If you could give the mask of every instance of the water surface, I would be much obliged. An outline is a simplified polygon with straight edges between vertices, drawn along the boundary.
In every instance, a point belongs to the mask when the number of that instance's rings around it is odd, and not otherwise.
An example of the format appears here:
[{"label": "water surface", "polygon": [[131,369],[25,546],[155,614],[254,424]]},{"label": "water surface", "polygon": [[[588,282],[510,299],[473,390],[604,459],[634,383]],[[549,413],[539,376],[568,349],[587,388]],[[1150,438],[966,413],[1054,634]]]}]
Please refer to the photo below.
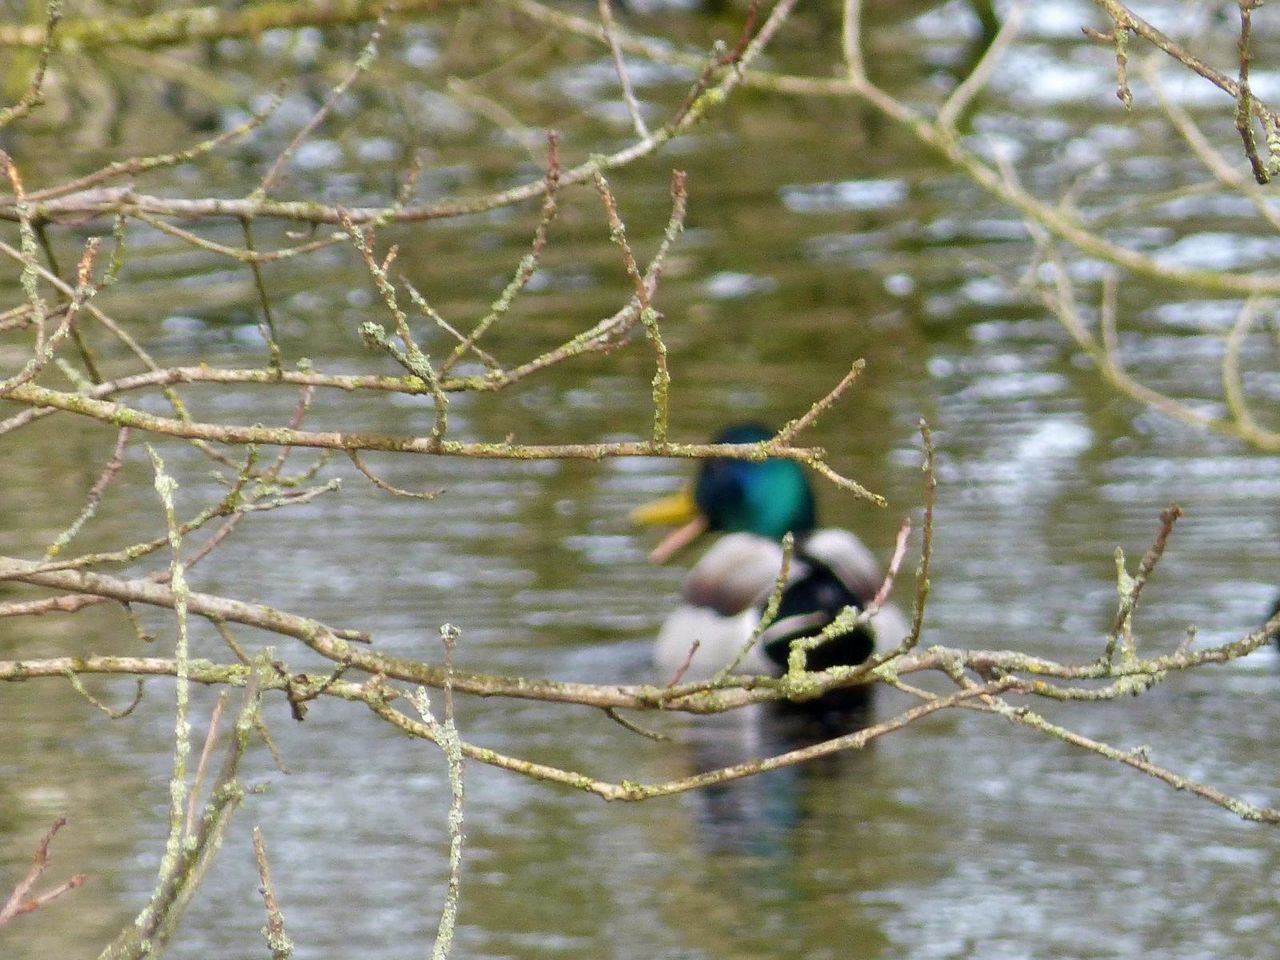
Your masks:
[{"label": "water surface", "polygon": [[[659,295],[671,357],[675,435],[700,440],[729,420],[793,418],[864,356],[868,372],[812,434],[840,469],[891,499],[881,511],[820,488],[824,520],[854,527],[882,557],[921,499],[919,417],[935,427],[939,480],[933,592],[924,643],[1013,649],[1074,661],[1096,656],[1115,608],[1114,547],[1140,556],[1169,501],[1187,510],[1139,617],[1143,646],[1170,649],[1193,622],[1204,641],[1236,637],[1259,620],[1275,590],[1280,460],[1176,424],[1109,393],[1052,317],[1014,285],[1032,254],[1019,220],[856,106],[745,94],[666,152],[611,177],[636,246],[651,252],[667,215],[669,168],[689,171],[690,218]],[[456,956],[478,958],[1115,958],[1149,954],[1178,959],[1271,957],[1280,848],[1277,835],[1099,759],[986,717],[947,713],[850,755],[718,789],[633,805],[616,805],[472,764],[467,770],[466,856]],[[461,626],[460,664],[477,670],[608,683],[648,681],[648,640],[677,595],[681,567],[652,568],[626,514],[639,500],[674,489],[690,471],[681,462],[507,463],[368,456],[389,483],[447,492],[432,503],[389,498],[337,459],[322,470],[343,488],[306,506],[254,517],[193,574],[193,586],[372,631],[380,648],[436,659],[441,622]],[[261,823],[298,958],[399,958],[426,953],[445,891],[447,785],[442,757],[346,703],[316,702],[301,726],[272,698],[266,716],[292,772],[282,776],[260,748],[246,762],[256,784],[169,956],[232,957],[263,949],[249,826]],[[61,812],[72,821],[57,841],[55,871],[87,870],[89,885],[0,935],[13,956],[89,956],[145,902],[162,848],[172,729],[171,684],[155,680],[131,717],[111,723],[60,681],[10,685],[0,692],[0,882],[23,871],[38,835]],[[440,93],[450,73],[476,77],[533,127],[555,123],[575,157],[625,142],[612,69],[598,50],[543,41],[494,77],[483,71],[512,50],[471,40],[489,21],[473,12],[394,34],[388,56],[394,89],[359,93],[331,140],[322,132],[290,171],[288,191],[353,204],[384,197],[414,147],[426,155],[421,197],[479,191],[537,173],[534,162],[471,108]],[[1087,4],[1043,4],[974,124],[977,135],[1007,146],[1027,182],[1050,197],[1089,171],[1083,204],[1205,179],[1146,109],[1128,117],[1113,100],[1108,54],[1077,41]],[[1043,709],[1052,718],[1258,803],[1274,803],[1280,674],[1266,649],[1242,662],[1173,679],[1136,701]],[[587,708],[463,700],[458,723],[472,742],[609,779],[660,780],[780,745],[760,718],[641,718],[675,735],[666,745],[640,738]],[[134,231],[124,281],[102,300],[168,363],[262,364],[250,274],[157,233]],[[619,354],[567,363],[498,397],[455,396],[449,422],[457,438],[557,441],[638,438],[647,430],[651,354],[641,341]],[[569,192],[536,282],[486,345],[505,362],[533,355],[618,308],[630,289],[593,193]],[[115,437],[65,416],[46,420],[5,441],[0,552],[31,557],[76,514]],[[287,360],[308,356],[323,370],[393,370],[361,347],[355,328],[380,310],[355,256],[338,250],[265,270]],[[402,244],[401,268],[447,317],[479,317],[528,245],[537,212],[525,209],[383,232]],[[1129,280],[1122,289],[1124,346],[1133,373],[1159,388],[1213,398],[1223,335],[1239,307]],[[219,46],[211,65],[232,83],[251,83],[275,43],[297,64],[301,87],[247,148],[155,192],[245,194],[355,47],[330,54],[309,35]],[[1127,239],[1179,264],[1271,268],[1280,253],[1272,234],[1243,235],[1237,206],[1195,197],[1158,208]],[[871,39],[884,82],[905,95],[944,85],[970,31],[962,6],[879,25]],[[9,658],[140,650],[121,613],[102,607],[78,616],[0,621],[0,653]],[[163,532],[146,459],[139,443],[80,547],[103,548]],[[414,398],[319,393],[308,425],[424,435],[431,406]],[[296,398],[283,392],[192,385],[183,393],[200,419],[284,423]],[[156,136],[188,143],[188,120],[159,111],[149,131],[130,129],[54,161],[80,171]],[[191,512],[218,494],[206,461],[188,447],[157,441]],[[781,37],[776,63],[803,71],[831,45],[830,24],[811,12]],[[1261,411],[1280,397],[1273,345],[1259,333],[1247,350],[1248,386]],[[684,96],[679,71],[636,69],[639,93],[658,115]],[[226,659],[220,640],[202,623],[192,633],[196,655]],[[172,641],[171,619],[143,610],[156,654]],[[1205,121],[1233,149],[1229,112],[1215,99]],[[30,133],[13,145],[28,166],[54,134]],[[663,14],[680,37],[725,28]],[[124,683],[96,684],[113,704],[129,697]],[[314,662],[272,638],[295,670]],[[214,694],[195,691],[195,716],[207,716]],[[283,227],[262,225],[258,242],[275,242]],[[884,691],[879,716],[906,705]]]}]

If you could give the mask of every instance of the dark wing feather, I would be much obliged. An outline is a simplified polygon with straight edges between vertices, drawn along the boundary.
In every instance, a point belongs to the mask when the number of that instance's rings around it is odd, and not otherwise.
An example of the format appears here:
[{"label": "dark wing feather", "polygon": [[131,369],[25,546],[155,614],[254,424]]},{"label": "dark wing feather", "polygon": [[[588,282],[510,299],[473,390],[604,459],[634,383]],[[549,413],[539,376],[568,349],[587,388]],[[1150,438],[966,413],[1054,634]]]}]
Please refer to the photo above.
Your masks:
[{"label": "dark wing feather", "polygon": [[[804,538],[797,551],[795,576],[784,592],[777,619],[763,637],[765,654],[785,668],[792,640],[818,634],[846,607],[865,608],[880,587],[881,579],[874,557],[855,535],[840,529],[822,529]],[[838,665],[854,665],[865,661],[875,649],[876,631],[871,624],[862,624],[854,629],[831,639],[809,653],[807,663],[810,670],[819,670]]]},{"label": "dark wing feather", "polygon": [[[823,563],[807,556],[802,558],[803,568],[800,576],[785,588],[776,620],[762,637],[765,654],[785,668],[792,641],[818,634],[846,607],[862,609],[863,601],[850,590],[839,576]],[[875,648],[874,632],[868,624],[862,624],[827,641],[808,653],[807,665],[810,670],[819,670],[838,665],[853,665],[865,661]]]}]

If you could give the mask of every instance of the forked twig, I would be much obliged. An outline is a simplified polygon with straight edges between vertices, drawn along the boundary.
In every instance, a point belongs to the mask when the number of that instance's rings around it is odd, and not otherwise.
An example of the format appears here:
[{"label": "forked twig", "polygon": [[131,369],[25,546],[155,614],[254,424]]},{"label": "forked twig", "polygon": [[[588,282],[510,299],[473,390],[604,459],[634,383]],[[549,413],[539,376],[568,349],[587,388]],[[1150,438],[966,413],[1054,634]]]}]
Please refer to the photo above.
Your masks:
[{"label": "forked twig", "polygon": [[55,835],[67,822],[66,816],[59,816],[46,833],[37,847],[32,866],[26,875],[17,883],[8,899],[0,908],[0,927],[4,926],[17,916],[36,910],[65,893],[83,885],[88,877],[83,873],[77,874],[60,884],[34,897],[29,896],[31,889],[47,869],[49,862],[49,848]]}]

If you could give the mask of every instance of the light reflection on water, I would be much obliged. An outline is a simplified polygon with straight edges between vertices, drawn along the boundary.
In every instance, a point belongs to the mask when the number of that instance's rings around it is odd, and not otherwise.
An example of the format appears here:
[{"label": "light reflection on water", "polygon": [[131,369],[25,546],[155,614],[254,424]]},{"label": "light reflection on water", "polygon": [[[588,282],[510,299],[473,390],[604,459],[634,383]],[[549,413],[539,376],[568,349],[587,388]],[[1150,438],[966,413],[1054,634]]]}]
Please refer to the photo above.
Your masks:
[{"label": "light reflection on water", "polygon": [[[1114,608],[1114,546],[1136,558],[1150,541],[1159,509],[1175,498],[1188,510],[1139,617],[1144,646],[1171,648],[1194,621],[1206,640],[1230,638],[1257,622],[1275,588],[1280,462],[1184,429],[1114,398],[1079,363],[1060,329],[994,279],[1025,263],[1022,225],[887,139],[833,171],[822,125],[800,127],[784,103],[771,141],[712,123],[680,150],[695,192],[688,237],[663,289],[680,437],[701,438],[743,413],[782,423],[865,355],[869,372],[814,436],[844,470],[892,498],[883,513],[819,492],[829,520],[857,527],[883,556],[900,519],[920,502],[917,417],[929,417],[940,445],[937,550],[926,641],[1084,659],[1096,655]],[[480,767],[469,769],[466,865],[457,955],[490,958],[1020,957],[1270,957],[1280,865],[1276,835],[1063,746],[981,717],[942,715],[858,754],[642,806],[611,805]],[[605,683],[649,680],[647,639],[676,595],[681,570],[650,568],[625,516],[632,504],[680,484],[688,465],[644,460],[560,465],[368,457],[393,485],[447,491],[433,503],[389,499],[337,460],[343,490],[289,514],[258,516],[191,576],[196,586],[372,630],[381,649],[435,657],[441,621],[461,625],[463,667]],[[282,777],[257,750],[250,778],[271,788],[251,798],[170,956],[223,956],[254,950],[261,921],[246,826],[262,822],[298,957],[402,957],[429,942],[445,888],[447,781],[434,748],[405,741],[349,704],[316,702],[300,727],[274,702],[267,716],[294,773]],[[63,686],[29,684],[0,691],[0,878],[23,870],[34,838],[59,811],[71,816],[56,862],[95,877],[75,898],[13,929],[38,956],[87,954],[144,902],[159,853],[168,775],[172,684],[157,681],[131,718],[110,724]],[[1270,649],[1245,662],[1169,681],[1135,702],[1043,712],[1124,748],[1147,745],[1156,760],[1260,803],[1274,802],[1280,667]],[[675,745],[644,741],[596,713],[532,703],[462,702],[460,724],[467,738],[494,749],[613,779],[659,780],[786,745],[766,718],[638,718],[677,736]],[[455,398],[450,423],[459,436],[557,440],[637,437],[646,429],[650,354],[636,350],[564,367],[502,399]],[[132,313],[158,333],[162,363],[210,350],[237,364],[261,362],[247,278],[152,236],[158,260]],[[4,488],[33,509],[0,513],[0,549],[21,556],[67,523],[110,448],[99,436],[50,419],[5,461]],[[496,331],[493,348],[504,357],[530,354],[614,308],[627,284],[593,232],[570,219],[521,314]],[[374,306],[359,270],[338,256],[276,271],[288,356],[311,356],[322,369],[381,369],[351,333]],[[415,280],[450,306],[483,307],[527,245],[526,217],[498,214],[482,230],[411,234]],[[1165,305],[1156,291],[1130,292],[1144,310],[1123,341],[1138,374],[1171,388],[1222,352],[1202,325],[1231,323],[1232,304]],[[102,609],[83,619],[0,625],[5,655],[132,648],[117,612]],[[311,425],[359,424],[411,434],[429,430],[430,404],[417,398],[320,395]],[[146,465],[137,450],[95,533],[104,546],[159,531]],[[1200,229],[1180,222],[1171,256],[1187,263],[1273,259],[1275,242]],[[293,396],[193,387],[186,396],[204,417],[281,423],[292,412]],[[163,445],[189,510],[216,493],[198,454]],[[652,239],[666,211],[662,192],[629,196],[625,173],[618,192],[635,215],[633,236]],[[603,60],[575,73],[566,91],[594,109],[612,71]],[[158,305],[174,272],[204,279],[191,303]],[[1180,158],[1134,157],[1125,176],[1164,175]],[[1034,54],[1072,78],[1087,70],[1047,45]],[[1167,218],[1229,216],[1229,207],[1164,207]],[[441,193],[478,176],[462,162],[432,186]],[[223,657],[216,635],[197,626],[196,655]],[[1114,155],[1135,152],[1124,127],[1109,128]],[[1060,173],[1049,154],[1032,160],[1051,183]],[[472,118],[436,115],[440,127],[470,129]],[[1058,19],[1038,15],[1037,30],[1058,37]],[[277,642],[294,669],[314,662]],[[1093,137],[1088,118],[1054,118]],[[169,621],[147,612],[148,625],[167,638]],[[213,697],[198,690],[196,716],[206,716]],[[882,693],[880,717],[905,703]]]}]

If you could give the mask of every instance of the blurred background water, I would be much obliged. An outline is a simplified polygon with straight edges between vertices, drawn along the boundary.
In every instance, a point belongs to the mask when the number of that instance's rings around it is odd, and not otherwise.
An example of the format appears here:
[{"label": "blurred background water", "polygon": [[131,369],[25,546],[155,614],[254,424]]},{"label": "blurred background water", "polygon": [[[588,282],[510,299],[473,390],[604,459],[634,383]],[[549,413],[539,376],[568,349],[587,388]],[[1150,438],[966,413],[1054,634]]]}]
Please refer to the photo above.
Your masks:
[{"label": "blurred background water", "polygon": [[[669,169],[689,171],[690,216],[658,294],[673,373],[674,434],[697,441],[732,419],[784,422],[866,357],[867,373],[812,434],[840,469],[890,498],[884,511],[819,488],[823,521],[853,527],[885,558],[898,523],[921,503],[919,417],[935,428],[939,479],[933,588],[924,643],[1013,649],[1078,661],[1097,655],[1115,606],[1114,547],[1140,555],[1170,500],[1187,510],[1139,615],[1144,647],[1170,649],[1194,623],[1203,642],[1236,637],[1260,621],[1276,591],[1280,459],[1173,423],[1108,392],[1054,319],[1015,285],[1033,255],[1018,218],[855,103],[742,93],[659,155],[611,175],[633,243],[651,253],[669,212]],[[1274,956],[1280,835],[1073,749],[984,717],[945,713],[852,755],[700,793],[622,806],[470,764],[458,958],[1057,958]],[[254,517],[192,575],[194,587],[372,631],[379,648],[436,660],[441,622],[461,626],[460,664],[476,670],[604,683],[648,681],[648,640],[677,595],[683,565],[653,569],[627,511],[690,474],[682,462],[512,463],[369,455],[369,464],[394,485],[447,492],[430,503],[387,497],[337,458],[322,471],[344,487],[305,506]],[[317,701],[301,726],[271,697],[266,716],[292,772],[282,776],[259,747],[246,763],[262,792],[249,797],[169,956],[244,956],[263,949],[249,826],[261,823],[298,958],[399,958],[426,952],[444,896],[448,789],[442,757],[349,704]],[[568,158],[616,148],[630,136],[612,65],[602,50],[491,11],[465,10],[390,30],[379,66],[294,159],[281,193],[351,205],[382,202],[416,151],[424,161],[419,200],[480,192],[538,175],[542,128],[556,126]],[[155,680],[132,716],[111,723],[61,681],[8,684],[0,692],[0,890],[24,871],[38,836],[60,812],[72,821],[56,841],[54,873],[88,871],[86,887],[0,932],[6,956],[92,956],[146,901],[161,851],[171,762],[172,684]],[[245,195],[351,62],[364,34],[303,31],[221,43],[184,60],[73,55],[82,75],[6,145],[36,188],[120,156],[175,147],[246,115],[158,78],[159,64],[206,72],[208,91],[259,107],[287,63],[285,103],[247,143],[143,183],[160,195]],[[1089,3],[1039,3],[974,120],[975,137],[1006,154],[1033,189],[1050,197],[1074,184],[1090,212],[1207,179],[1141,95],[1133,115],[1116,102],[1111,52],[1082,40],[1080,25],[1102,26]],[[1174,678],[1136,701],[1044,710],[1051,717],[1255,802],[1275,804],[1280,671],[1265,649],[1243,661]],[[100,301],[165,363],[264,364],[249,272],[135,224],[122,281]],[[471,742],[610,779],[662,780],[770,743],[737,719],[658,718],[676,742],[655,744],[584,708],[463,699],[458,723]],[[449,424],[456,438],[589,442],[645,435],[651,352],[641,341],[621,353],[566,363],[497,396],[453,396]],[[617,309],[631,291],[593,191],[566,190],[543,265],[485,347],[506,362],[535,355]],[[0,469],[0,554],[33,557],[74,517],[114,443],[114,433],[64,415],[7,437]],[[445,316],[462,325],[482,314],[527,248],[538,213],[528,207],[380,231],[380,243],[401,243],[399,266]],[[357,257],[341,247],[264,269],[287,362],[309,356],[321,371],[395,371],[360,345],[356,327],[381,311]],[[1122,345],[1132,373],[1156,387],[1215,404],[1218,361],[1239,304],[1129,279],[1121,289]],[[1119,222],[1114,235],[1177,264],[1274,270],[1280,242],[1247,220],[1239,200],[1214,193],[1181,197]],[[969,53],[978,27],[967,5],[947,2],[873,17],[867,41],[878,81],[903,98],[937,96]],[[139,651],[120,612],[101,608],[76,616],[0,620],[0,658]],[[78,547],[109,548],[163,532],[146,458],[135,438],[124,473]],[[308,425],[425,435],[432,415],[422,398],[319,392]],[[190,386],[183,393],[199,420],[284,423],[296,395],[258,388]],[[836,50],[834,5],[803,9],[769,52],[770,67],[825,74]],[[665,9],[624,19],[692,44],[735,35],[736,18]],[[180,504],[193,513],[218,494],[206,460],[185,445],[152,439],[181,482]],[[1264,414],[1280,397],[1275,344],[1259,329],[1244,351],[1247,390]],[[688,74],[634,62],[632,77],[654,123],[684,99]],[[1227,101],[1170,75],[1173,93],[1231,153],[1238,150]],[[1259,13],[1255,89],[1276,94],[1274,23]],[[142,611],[157,655],[172,641],[172,618]],[[53,232],[65,260],[100,222]],[[217,635],[197,624],[195,655],[227,659]],[[523,139],[494,124],[495,102],[528,126]],[[254,239],[265,248],[294,227],[261,222]],[[128,698],[123,682],[90,684],[112,703]],[[294,669],[314,663],[288,644],[271,640]],[[195,690],[195,717],[207,717],[214,694]],[[236,223],[205,234],[238,244]],[[904,702],[882,693],[881,717]]]}]

